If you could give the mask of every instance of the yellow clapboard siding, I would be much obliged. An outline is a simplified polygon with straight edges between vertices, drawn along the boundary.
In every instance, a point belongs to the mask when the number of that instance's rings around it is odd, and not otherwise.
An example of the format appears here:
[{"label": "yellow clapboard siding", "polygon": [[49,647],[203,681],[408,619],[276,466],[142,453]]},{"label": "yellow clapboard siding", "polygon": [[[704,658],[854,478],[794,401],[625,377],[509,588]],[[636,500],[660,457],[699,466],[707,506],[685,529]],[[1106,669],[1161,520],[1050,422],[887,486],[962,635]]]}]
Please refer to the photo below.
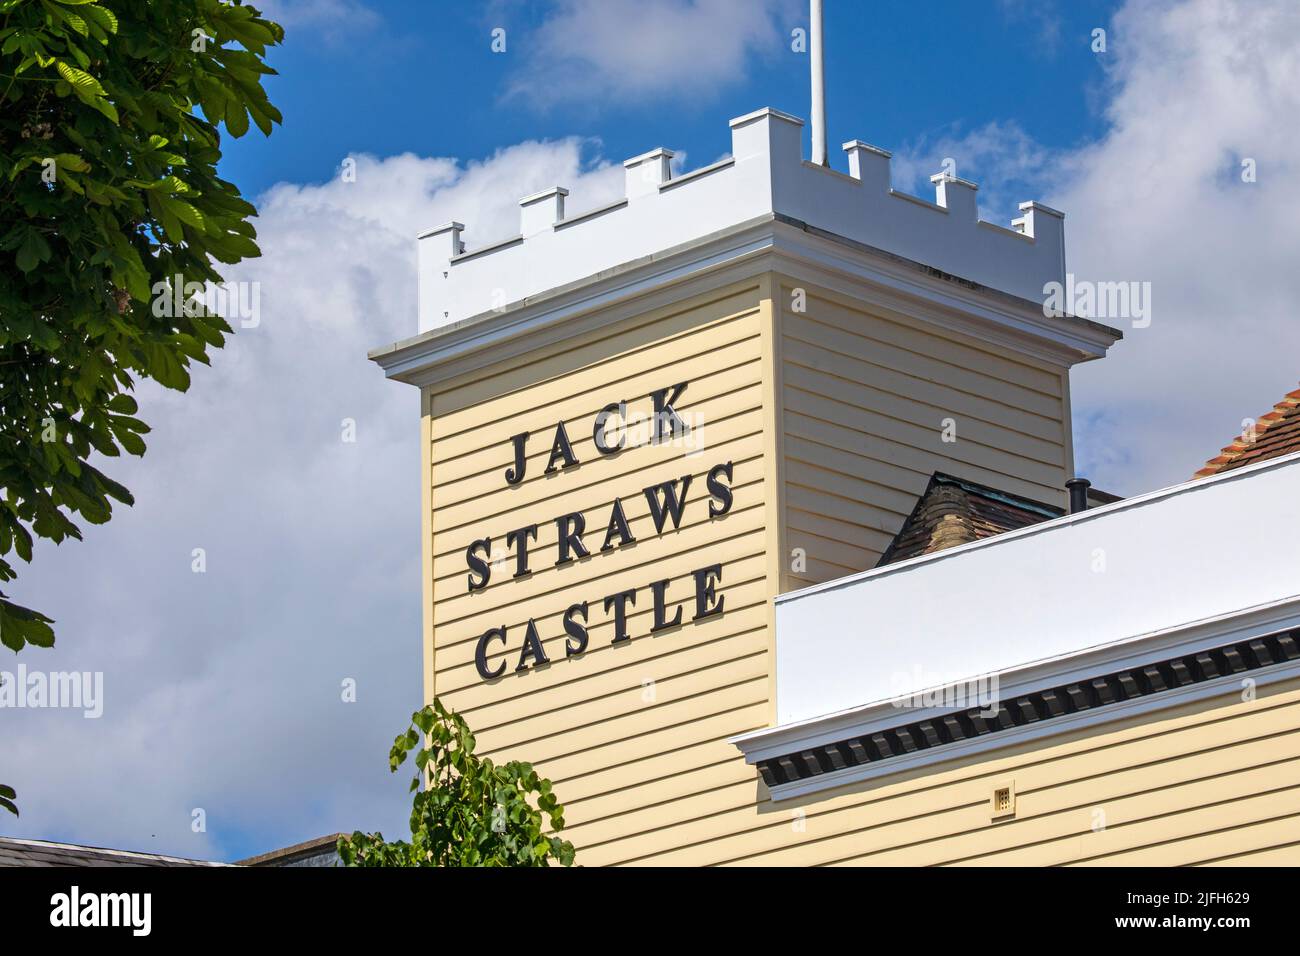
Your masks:
[{"label": "yellow clapboard siding", "polygon": [[[881,486],[858,477],[812,463],[791,458],[787,460],[785,474],[788,483],[812,489],[850,501],[868,501],[879,511],[901,522],[913,509],[908,503],[900,502],[897,496]],[[914,506],[916,500],[914,496],[909,504]]]},{"label": "yellow clapboard siding", "polygon": [[[556,783],[563,786],[565,800],[576,802],[600,797],[633,787],[645,780],[664,778],[722,764],[732,764],[733,746],[726,741],[728,737],[741,731],[730,729],[707,739],[695,740],[687,746],[656,754],[639,760],[619,762],[599,772],[587,773]],[[729,722],[729,727],[737,726],[735,719]]]},{"label": "yellow clapboard siding", "polygon": [[871,365],[883,365],[900,370],[912,377],[1011,406],[1045,418],[1058,419],[1061,413],[1061,401],[1058,395],[1023,386],[1015,379],[1007,380],[980,371],[978,367],[949,364],[927,352],[917,353],[875,341],[851,330],[803,316],[785,315],[784,341],[800,342],[829,351],[860,358]]},{"label": "yellow clapboard siding", "polygon": [[[824,516],[845,524],[853,525],[879,535],[876,539],[881,545],[881,551],[889,543],[903,523],[905,515],[875,507],[869,504],[840,496],[822,490],[787,482],[786,499],[790,508],[808,514]],[[790,520],[791,525],[798,520]]]},{"label": "yellow clapboard siding", "polygon": [[[990,825],[987,801],[949,813],[935,823],[949,832],[905,849],[889,850],[886,845],[895,837],[884,831],[863,841],[879,847],[869,860],[857,855],[847,862],[869,862],[875,865],[893,865],[907,858],[907,865],[932,865],[957,862],[1003,865],[1055,865],[1129,848],[1133,841],[1164,840],[1182,832],[1187,818],[1179,815],[1203,804],[1242,798],[1274,785],[1272,779],[1300,787],[1300,764],[1258,767],[1182,783],[1177,771],[1198,773],[1197,767],[1171,762],[1150,774],[1158,788],[1078,803],[1079,794],[1067,792],[1068,807],[1040,813],[1035,807],[1058,796],[1054,794],[1017,796],[1017,819]],[[1093,831],[1094,813],[1104,813],[1104,828]],[[1216,756],[1223,760],[1230,747]]]},{"label": "yellow clapboard siding", "polygon": [[[758,787],[752,778],[728,778],[716,787],[698,788],[694,793],[664,802],[655,800],[657,781],[648,781],[635,789],[639,806],[615,817],[595,821],[574,829],[571,837],[576,845],[588,850],[606,844],[627,843],[626,835],[660,831],[652,842],[659,847],[675,846],[677,829],[686,821],[719,823],[723,833],[728,829],[725,822],[734,813],[751,814]],[[624,846],[614,850],[621,856],[628,854],[630,847]]]},{"label": "yellow clapboard siding", "polygon": [[[1176,840],[1142,847],[1121,853],[1091,859],[1075,865],[1084,866],[1200,866],[1207,857],[1217,858],[1222,854],[1231,854],[1259,848],[1274,848],[1294,840],[1300,832],[1300,813],[1282,811],[1286,805],[1295,808],[1289,792],[1276,801],[1261,804],[1263,812],[1281,814],[1257,822],[1235,823],[1231,812],[1220,817],[1212,811],[1206,814],[1210,826],[1223,826],[1220,830],[1196,833]],[[1300,846],[1285,847],[1286,863],[1280,858],[1271,864],[1254,862],[1250,865],[1296,865],[1300,860]]]},{"label": "yellow clapboard siding", "polygon": [[[1300,692],[1290,691],[1277,700],[1250,708],[1211,708],[1162,719],[1155,729],[1141,720],[1117,730],[1078,734],[1061,742],[1020,746],[1009,753],[957,762],[955,768],[923,768],[882,784],[866,784],[773,805],[768,801],[750,811],[745,821],[702,821],[685,825],[673,833],[669,842],[708,845],[710,853],[690,852],[692,862],[752,862],[774,865],[826,863],[866,849],[872,834],[893,826],[894,841],[914,844],[955,831],[951,820],[962,816],[966,826],[988,831],[1006,827],[1007,823],[991,824],[987,804],[994,785],[1008,779],[1016,780],[1018,812],[1024,813],[1021,799],[1041,799],[1033,794],[1078,781],[1097,781],[1132,767],[1189,757],[1186,765],[1195,773],[1199,762],[1241,740],[1267,740],[1300,726]],[[683,855],[667,849],[661,863],[686,863]],[[805,813],[803,832],[790,827],[793,813]]]},{"label": "yellow clapboard siding", "polygon": [[440,385],[431,407],[436,424],[431,433],[435,442],[463,431],[475,429],[480,422],[496,420],[475,409],[503,401],[526,389],[547,391],[555,381],[568,378],[594,366],[632,371],[643,364],[642,351],[675,339],[682,341],[712,324],[719,324],[755,311],[758,306],[758,287],[756,282],[746,281],[698,298],[625,321],[609,332],[587,337],[575,345],[572,341],[542,347],[533,353],[488,364]]},{"label": "yellow clapboard siding", "polygon": [[867,386],[842,380],[788,362],[783,379],[787,387],[849,405],[888,422],[914,426],[928,432],[939,432],[947,420],[952,420],[959,441],[971,441],[986,447],[1011,453],[1029,460],[1055,467],[1062,467],[1064,460],[1064,451],[1059,433],[1055,440],[1045,440],[985,422],[977,418],[966,418],[951,409],[902,402]]},{"label": "yellow clapboard siding", "polygon": [[[839,488],[856,488],[861,493],[868,493],[873,501],[900,515],[912,514],[920,493],[924,492],[928,478],[902,468],[880,468],[876,463],[853,450],[819,444],[797,434],[786,434],[785,439],[785,465],[789,474],[790,468],[798,468],[798,472],[807,475],[809,468],[818,468],[839,477],[868,484],[871,488],[863,488],[856,484],[842,484]],[[809,484],[805,476],[800,484]]]},{"label": "yellow clapboard siding", "polygon": [[[797,548],[801,549],[805,558],[857,571],[865,570],[873,566],[878,558],[878,552],[854,546],[838,539],[823,537],[804,530],[795,522],[791,522],[787,530],[788,548],[792,551]],[[793,568],[793,555],[790,560]]]},{"label": "yellow clapboard siding", "polygon": [[544,767],[554,758],[575,756],[609,746],[612,752],[622,754],[627,745],[628,759],[634,759],[630,743],[661,728],[687,725],[694,720],[742,708],[766,704],[766,677],[742,677],[731,682],[725,668],[713,687],[695,695],[672,700],[663,700],[639,710],[629,710],[600,724],[576,726],[556,725],[551,732],[540,738],[512,740],[500,733],[494,741],[479,740],[480,749],[502,759],[523,759]]},{"label": "yellow clapboard siding", "polygon": [[[1246,866],[1275,867],[1300,865],[1300,817],[1290,817],[1258,824],[1232,831],[1223,837],[1222,842],[1226,855],[1205,859],[1189,865],[1208,867],[1229,867]],[[1247,849],[1253,844],[1259,844],[1260,849]],[[1213,848],[1218,849],[1219,844],[1217,839]]]},{"label": "yellow clapboard siding", "polygon": [[[646,703],[642,697],[643,688],[638,684],[616,694],[555,711],[523,716],[494,727],[476,729],[476,737],[489,750],[543,738],[555,732],[556,726],[562,724],[577,728],[616,720],[713,691],[721,684],[731,686],[766,677],[766,646],[759,646],[751,633],[748,642],[737,634],[733,642],[734,658],[718,664],[707,666],[698,671],[665,675],[656,681],[655,703]],[[702,628],[716,628],[720,634],[726,632],[719,617],[698,625]]]},{"label": "yellow clapboard siding", "polygon": [[[669,775],[656,777],[649,783],[608,793],[595,800],[574,801],[572,817],[569,804],[565,804],[567,838],[588,847],[599,845],[609,833],[638,832],[647,825],[643,822],[628,823],[634,819],[641,820],[650,812],[671,815],[715,793],[727,792],[737,786],[753,794],[753,783],[733,761],[723,761]],[[724,743],[717,747],[718,754],[728,745]]]},{"label": "yellow clapboard siding", "polygon": [[[881,483],[903,470],[922,478],[921,491],[934,471],[938,470],[1045,503],[1064,499],[1064,493],[1056,483],[1044,483],[1043,465],[1032,475],[1023,474],[1010,455],[993,464],[1014,468],[1014,473],[1002,472],[964,457],[947,454],[945,450],[954,448],[961,443],[943,444],[938,452],[922,449],[863,431],[853,422],[834,419],[839,411],[809,396],[801,402],[811,410],[807,414],[787,406],[785,414],[787,432],[835,448],[852,450],[866,458],[863,474]],[[905,484],[893,480],[893,487],[906,488]]]},{"label": "yellow clapboard siding", "polygon": [[[986,344],[947,330],[924,326],[915,320],[893,321],[881,310],[868,311],[831,293],[811,295],[806,313],[795,313],[787,308],[785,312],[787,319],[822,323],[876,343],[887,344],[917,355],[932,356],[953,367],[978,369],[1007,382],[1017,382],[1022,387],[1059,397],[1060,382],[1054,371],[1025,358],[1010,358]],[[847,349],[846,354],[855,354],[856,350]]]},{"label": "yellow clapboard siding", "polygon": [[958,422],[955,441],[943,441],[943,424],[936,420],[930,429],[897,421],[844,402],[806,392],[798,388],[787,385],[784,395],[787,411],[850,427],[864,435],[885,440],[897,447],[915,449],[935,460],[949,460],[972,465],[1005,475],[1019,475],[1027,480],[1053,489],[1065,481],[1063,465],[1054,466],[1027,459],[1009,452],[983,445],[965,436]]},{"label": "yellow clapboard siding", "polygon": [[1058,444],[1063,437],[1058,416],[1039,414],[983,396],[961,391],[941,383],[920,378],[893,367],[871,364],[871,356],[838,352],[789,335],[784,340],[784,356],[788,364],[814,370],[846,383],[858,383],[872,390],[886,406],[902,410],[917,407],[946,410],[963,418],[975,419]]},{"label": "yellow clapboard siding", "polygon": [[[734,695],[726,694],[686,702],[690,707],[679,705],[675,711],[665,710],[653,715],[663,721],[644,728],[631,728],[631,734],[593,743],[578,751],[552,756],[544,762],[546,771],[558,785],[566,789],[580,781],[602,790],[618,789],[655,776],[649,770],[651,760],[669,758],[673,755],[716,740],[757,729],[767,724],[766,694],[760,693],[747,703],[735,703]],[[620,727],[619,733],[629,733],[629,727]],[[612,778],[617,785],[606,784]]]},{"label": "yellow clapboard siding", "polygon": [[[1091,865],[1180,865],[1190,861],[1180,850],[1183,841],[1217,828],[1237,828],[1282,815],[1300,815],[1300,769],[1293,768],[1283,776],[1294,785],[1261,793],[1258,788],[1269,784],[1267,771],[1254,771],[1218,779],[1199,793],[1180,787],[1171,794],[1144,795],[1123,802],[1123,808],[1134,815],[1130,822],[1110,825],[1094,833],[1085,827],[1077,834],[1034,848],[1032,853],[998,854],[978,862],[996,865],[1009,858],[1022,861],[1019,865]],[[1208,805],[1191,805],[1173,802],[1179,794],[1207,801]]]},{"label": "yellow clapboard siding", "polygon": [[892,540],[892,536],[886,532],[863,527],[825,514],[806,511],[790,503],[787,509],[788,530],[792,534],[801,532],[832,540],[840,541],[852,546],[879,556]]},{"label": "yellow clapboard siding", "polygon": [[[630,401],[677,382],[693,382],[758,357],[756,310],[748,305],[742,309],[715,319],[702,320],[697,311],[682,317],[697,323],[672,336],[642,343],[626,353],[571,369],[562,377],[565,387],[554,394],[545,409],[528,398],[537,392],[539,373],[559,370],[554,360],[529,363],[523,367],[529,373],[516,390],[495,396],[484,396],[491,383],[484,380],[468,385],[456,397],[462,408],[441,420],[434,437],[442,451],[478,445],[473,436],[489,427],[495,434],[525,430],[537,431],[562,419],[570,422],[595,411],[611,401],[604,396],[612,390]],[[571,352],[559,357],[569,366],[577,353]],[[465,399],[477,391],[481,401],[467,405]]]}]

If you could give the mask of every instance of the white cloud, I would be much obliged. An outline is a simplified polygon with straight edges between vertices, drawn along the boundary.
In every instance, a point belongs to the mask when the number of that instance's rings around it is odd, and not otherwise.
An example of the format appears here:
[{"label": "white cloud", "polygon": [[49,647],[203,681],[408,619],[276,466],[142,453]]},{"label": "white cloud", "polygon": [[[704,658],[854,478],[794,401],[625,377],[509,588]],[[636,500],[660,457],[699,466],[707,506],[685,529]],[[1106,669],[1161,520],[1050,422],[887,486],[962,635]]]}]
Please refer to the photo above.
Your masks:
[{"label": "white cloud", "polygon": [[[957,174],[979,182],[981,217],[1005,224],[1021,199],[1040,199],[1066,212],[1067,267],[1083,280],[1151,282],[1151,326],[1137,329],[1123,319],[1103,319],[1126,333],[1106,359],[1078,367],[1073,374],[1076,468],[1110,491],[1132,494],[1185,480],[1241,430],[1243,419],[1261,416],[1300,380],[1300,272],[1300,221],[1293,213],[1292,184],[1300,170],[1300,126],[1289,119],[1300,114],[1300,6],[1286,0],[1133,1],[1122,8],[1108,28],[1108,51],[1098,62],[1105,72],[1106,133],[1077,149],[1047,149],[1010,121],[963,132],[954,128],[897,150],[893,166],[896,187],[931,196],[928,179],[946,156],[957,160]],[[1255,159],[1258,181],[1242,183],[1241,161]]]},{"label": "white cloud", "polygon": [[507,51],[519,51],[523,61],[508,80],[506,95],[525,99],[543,107],[574,99],[595,105],[672,96],[677,103],[709,101],[722,89],[744,82],[753,56],[772,56],[789,49],[790,31],[796,26],[806,26],[806,12],[797,0],[558,0],[552,13],[528,37],[508,35]]},{"label": "white cloud", "polygon": [[[1289,1],[1194,0],[1190,2],[1131,2],[1117,15],[1109,31],[1111,95],[1107,112],[1110,130],[1098,143],[1061,159],[1062,186],[1044,200],[1067,211],[1067,262],[1084,278],[1151,281],[1154,313],[1149,329],[1125,328],[1126,337],[1105,360],[1078,369],[1074,379],[1081,468],[1095,470],[1098,482],[1132,493],[1185,479],[1241,429],[1241,420],[1267,412],[1300,378],[1300,271],[1300,226],[1292,194],[1300,162],[1300,73],[1300,7]],[[1240,163],[1249,156],[1258,163],[1258,182],[1242,183]]]},{"label": "white cloud", "polygon": [[[227,278],[261,283],[261,326],[240,330],[186,395],[143,389],[142,416],[154,426],[145,460],[112,462],[107,470],[134,490],[138,505],[120,509],[108,526],[86,528],[86,542],[42,548],[13,591],[58,619],[58,645],[51,652],[29,649],[0,668],[104,671],[104,716],[88,721],[78,711],[6,710],[0,779],[18,788],[23,817],[5,824],[6,833],[204,857],[253,852],[342,829],[383,827],[391,835],[403,831],[409,806],[404,776],[387,773],[387,747],[421,699],[417,391],[385,380],[365,351],[415,333],[414,235],[456,214],[482,242],[516,229],[517,198],[557,182],[572,187],[575,200],[597,204],[622,187],[622,167],[584,162],[582,141],[526,142],[466,167],[448,159],[358,157],[356,182],[276,187],[259,201],[262,258],[231,270]],[[191,573],[192,549],[206,549],[207,573]],[[357,680],[358,702],[342,703],[341,681]],[[190,831],[194,808],[207,811],[207,833]],[[356,444],[341,441],[343,419],[356,420]]]},{"label": "white cloud", "polygon": [[981,218],[1006,225],[1019,214],[1017,203],[1033,197],[1023,191],[1037,187],[1057,159],[1013,121],[989,123],[964,133],[955,127],[906,145],[895,153],[891,163],[891,175],[894,188],[933,200],[935,189],[928,178],[944,169],[945,160],[953,160],[955,176],[978,182],[980,187],[978,199]]},{"label": "white cloud", "polygon": [[310,29],[324,36],[331,42],[336,42],[364,30],[369,30],[379,25],[380,16],[361,0],[262,0],[257,5],[264,16],[280,24],[288,31]]}]

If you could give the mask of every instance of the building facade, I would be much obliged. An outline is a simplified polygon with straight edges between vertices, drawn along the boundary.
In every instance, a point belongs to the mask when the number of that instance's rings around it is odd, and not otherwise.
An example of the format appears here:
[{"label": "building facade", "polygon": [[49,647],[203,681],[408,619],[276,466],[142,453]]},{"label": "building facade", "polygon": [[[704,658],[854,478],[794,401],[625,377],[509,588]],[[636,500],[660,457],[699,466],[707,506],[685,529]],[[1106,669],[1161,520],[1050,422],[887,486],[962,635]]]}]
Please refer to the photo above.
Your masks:
[{"label": "building facade", "polygon": [[[1296,861],[1300,702],[1290,597],[1296,560],[1237,531],[1237,547],[1203,527],[1296,479],[1290,458],[1069,515],[1065,485],[1074,476],[1069,369],[1104,355],[1120,332],[1042,307],[1045,284],[1065,281],[1063,214],[1031,201],[1007,228],[978,219],[975,184],[940,173],[932,202],[892,190],[887,151],[847,142],[848,176],[802,160],[800,120],[764,109],[732,121],[732,157],[676,178],[662,148],[627,161],[624,199],[569,215],[561,186],[521,199],[519,235],[470,249],[456,221],[419,237],[420,334],[371,354],[389,376],[420,388],[425,693],[463,714],[493,759],[527,759],[554,782],[581,864],[1070,863]],[[915,543],[931,494],[938,503],[923,545]],[[1297,505],[1271,497],[1294,529]]]}]

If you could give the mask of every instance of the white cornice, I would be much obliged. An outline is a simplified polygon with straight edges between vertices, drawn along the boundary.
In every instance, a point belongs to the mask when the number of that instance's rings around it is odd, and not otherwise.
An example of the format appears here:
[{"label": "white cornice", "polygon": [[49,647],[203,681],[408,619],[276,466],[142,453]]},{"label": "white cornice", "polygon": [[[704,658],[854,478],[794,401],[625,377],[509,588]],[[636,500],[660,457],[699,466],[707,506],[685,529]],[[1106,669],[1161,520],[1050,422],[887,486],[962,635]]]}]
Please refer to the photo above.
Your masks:
[{"label": "white cornice", "polygon": [[548,343],[570,338],[701,291],[773,270],[793,278],[807,277],[835,291],[957,331],[1061,367],[1101,356],[1119,335],[1093,323],[1044,316],[1036,304],[939,274],[918,264],[773,216],[763,216],[703,239],[616,268],[533,299],[456,323],[371,352],[370,357],[392,378],[423,387],[526,350],[517,343],[544,330]]},{"label": "white cornice", "polygon": [[[863,782],[878,780],[901,773],[981,754],[987,754],[1026,743],[1213,698],[1241,694],[1243,676],[1251,678],[1257,688],[1300,677],[1300,661],[1293,661],[1241,675],[1230,675],[1047,720],[1015,727],[998,733],[968,739],[932,749],[928,749],[770,787],[771,800],[778,802]],[[761,759],[745,752],[748,764]]]},{"label": "white cornice", "polygon": [[[1217,646],[1300,627],[1300,593],[1275,603],[1210,620],[1186,623],[1151,634],[1082,650],[999,672],[997,676],[1000,698],[1008,699],[1175,657],[1189,655]],[[730,739],[751,763],[952,713],[952,707],[900,707],[897,699],[877,700],[854,709],[749,732]],[[1011,731],[1003,731],[996,739],[1010,739]],[[1061,717],[1044,723],[1056,727]],[[964,679],[943,686],[962,686]],[[1143,699],[1165,698],[1169,692]],[[1262,675],[1265,671],[1251,671],[1250,677]],[[992,675],[969,675],[968,680]],[[944,754],[952,750],[952,745],[942,748]],[[1112,707],[1097,709],[1098,714]]]}]

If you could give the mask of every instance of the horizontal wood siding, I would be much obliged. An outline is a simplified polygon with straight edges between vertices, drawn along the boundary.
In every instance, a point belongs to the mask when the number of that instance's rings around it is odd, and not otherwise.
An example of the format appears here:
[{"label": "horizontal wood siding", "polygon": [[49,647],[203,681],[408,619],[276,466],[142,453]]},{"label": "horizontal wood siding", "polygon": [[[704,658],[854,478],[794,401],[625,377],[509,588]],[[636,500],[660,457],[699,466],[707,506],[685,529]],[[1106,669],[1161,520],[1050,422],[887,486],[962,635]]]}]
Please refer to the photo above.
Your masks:
[{"label": "horizontal wood siding", "polygon": [[[841,297],[805,286],[804,311],[794,311],[794,287],[786,280],[777,299],[781,325],[785,521],[790,570],[783,580],[784,587],[799,587],[873,567],[910,512],[934,470],[942,471],[1045,503],[1064,504],[1063,486],[1071,469],[1066,381],[1060,370],[901,316],[874,312]],[[952,419],[956,442],[943,441],[944,422]]]},{"label": "horizontal wood siding", "polygon": [[[527,759],[553,780],[566,812],[566,830],[584,865],[615,863],[645,855],[660,846],[654,822],[636,826],[633,815],[652,804],[671,817],[674,807],[752,776],[726,738],[767,724],[769,709],[766,452],[759,286],[757,280],[615,326],[596,339],[534,351],[525,362],[502,363],[440,388],[430,396],[432,629],[433,691],[471,723],[482,751],[496,759]],[[629,448],[608,458],[595,452],[593,418],[606,404],[626,399],[631,413],[651,413],[650,392],[688,382],[676,410],[697,426],[692,445]],[[643,488],[691,475],[681,526],[657,534]],[[723,615],[694,623],[694,570],[721,563]],[[557,516],[582,513],[589,557],[556,568]],[[465,550],[473,541],[489,536],[499,559],[486,589],[468,591]],[[734,502],[727,516],[709,519],[708,469],[732,461]],[[587,653],[567,660],[562,615],[570,604],[589,601]],[[486,629],[506,626],[508,645],[493,644],[491,660],[508,663],[503,677],[484,682],[474,665],[475,644]],[[654,634],[651,582],[669,578],[668,610],[681,603],[684,625]],[[600,554],[614,498],[620,498],[637,543]],[[506,549],[506,532],[537,523],[539,539],[529,544],[531,575],[514,580],[514,549]],[[602,600],[629,587],[638,591],[627,616],[631,640],[613,646],[614,623]],[[528,620],[535,619],[550,664],[514,672]],[[580,465],[545,475],[556,424],[563,421]],[[503,475],[513,461],[510,436],[530,431],[527,478],[515,487]]]},{"label": "horizontal wood siding", "polygon": [[[777,805],[761,796],[756,803],[752,778],[698,796],[688,808],[693,818],[671,821],[648,806],[633,825],[661,823],[663,849],[636,862],[667,865],[1198,865],[1233,861],[1296,865],[1300,858],[1300,680],[1263,690],[1254,701],[1204,702],[1094,730],[1072,733],[996,755],[908,773],[884,782],[845,788]],[[1010,783],[1016,790],[1016,817],[994,822],[989,809],[993,789]]]}]

